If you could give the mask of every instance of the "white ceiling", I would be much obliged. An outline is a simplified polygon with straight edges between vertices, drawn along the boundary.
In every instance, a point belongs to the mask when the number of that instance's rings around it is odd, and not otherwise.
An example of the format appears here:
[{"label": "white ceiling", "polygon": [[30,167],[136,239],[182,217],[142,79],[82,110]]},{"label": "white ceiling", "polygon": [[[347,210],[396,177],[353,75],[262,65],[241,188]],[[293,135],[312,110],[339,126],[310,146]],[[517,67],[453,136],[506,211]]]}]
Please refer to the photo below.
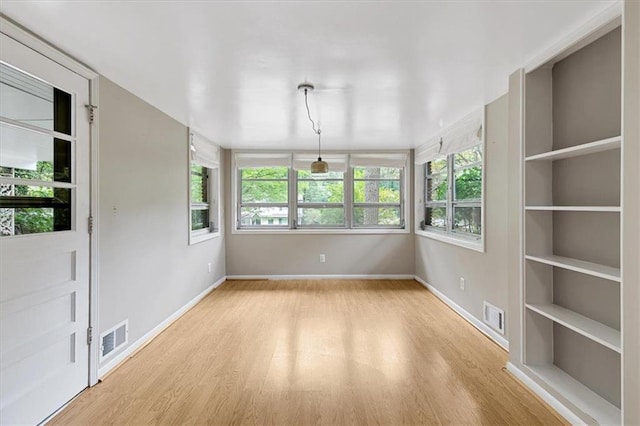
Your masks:
[{"label": "white ceiling", "polygon": [[0,11],[171,116],[223,146],[231,148],[313,149],[317,142],[305,115],[302,95],[295,87],[305,79],[317,84],[310,101],[313,116],[319,118],[323,131],[323,147],[337,149],[383,148],[388,149],[417,146],[444,126],[507,92],[507,76],[541,50],[555,42],[610,5],[612,1],[546,0],[524,1],[168,1],[1,1]]}]

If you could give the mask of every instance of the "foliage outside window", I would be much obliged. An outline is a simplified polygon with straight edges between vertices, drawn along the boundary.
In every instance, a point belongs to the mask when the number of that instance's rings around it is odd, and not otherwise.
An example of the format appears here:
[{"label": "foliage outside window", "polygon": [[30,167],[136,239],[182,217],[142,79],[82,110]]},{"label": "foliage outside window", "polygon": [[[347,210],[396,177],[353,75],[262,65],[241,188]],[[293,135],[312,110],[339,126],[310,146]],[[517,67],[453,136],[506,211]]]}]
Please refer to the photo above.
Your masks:
[{"label": "foliage outside window", "polygon": [[428,230],[433,230],[476,240],[481,238],[482,230],[482,145],[480,144],[469,149],[429,161],[425,165],[425,212],[424,227]]},{"label": "foliage outside window", "polygon": [[[239,165],[237,169],[238,184],[237,229],[344,229],[367,228],[404,228],[404,187],[404,167],[388,167],[356,166],[347,169],[348,156],[336,154],[333,160],[339,162],[327,174],[319,175],[310,173],[307,165],[302,168],[304,154],[294,156],[294,166],[274,166],[254,167]],[[401,154],[402,162],[406,161],[406,154]]]}]

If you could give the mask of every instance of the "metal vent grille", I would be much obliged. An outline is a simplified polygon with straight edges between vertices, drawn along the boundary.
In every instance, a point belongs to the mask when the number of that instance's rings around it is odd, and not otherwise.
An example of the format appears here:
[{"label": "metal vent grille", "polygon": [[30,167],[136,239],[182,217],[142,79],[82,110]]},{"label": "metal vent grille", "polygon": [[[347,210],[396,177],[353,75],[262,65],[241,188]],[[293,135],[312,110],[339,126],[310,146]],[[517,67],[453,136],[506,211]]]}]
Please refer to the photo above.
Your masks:
[{"label": "metal vent grille", "polygon": [[115,337],[113,332],[110,333],[102,337],[101,354],[103,358],[112,352],[115,348]]},{"label": "metal vent grille", "polygon": [[504,317],[504,311],[496,307],[485,301],[483,307],[483,316],[484,322],[494,329],[504,335],[505,330]]},{"label": "metal vent grille", "polygon": [[128,340],[128,320],[125,320],[101,334],[101,339],[100,356],[101,360],[107,358],[117,351],[117,349],[127,344]]}]

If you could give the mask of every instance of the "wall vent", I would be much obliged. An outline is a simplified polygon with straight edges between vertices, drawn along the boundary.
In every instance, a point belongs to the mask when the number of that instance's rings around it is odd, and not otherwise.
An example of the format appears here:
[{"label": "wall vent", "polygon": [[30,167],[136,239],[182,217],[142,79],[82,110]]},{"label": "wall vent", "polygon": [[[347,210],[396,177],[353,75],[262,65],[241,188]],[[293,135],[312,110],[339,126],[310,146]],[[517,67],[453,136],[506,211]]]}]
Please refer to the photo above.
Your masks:
[{"label": "wall vent", "polygon": [[505,328],[504,319],[504,311],[485,301],[483,303],[483,316],[484,322],[495,330],[504,335]]},{"label": "wall vent", "polygon": [[124,345],[128,342],[128,320],[125,320],[111,328],[100,335],[100,340],[101,344],[100,349],[100,359],[101,361],[109,357],[115,353],[118,348]]}]

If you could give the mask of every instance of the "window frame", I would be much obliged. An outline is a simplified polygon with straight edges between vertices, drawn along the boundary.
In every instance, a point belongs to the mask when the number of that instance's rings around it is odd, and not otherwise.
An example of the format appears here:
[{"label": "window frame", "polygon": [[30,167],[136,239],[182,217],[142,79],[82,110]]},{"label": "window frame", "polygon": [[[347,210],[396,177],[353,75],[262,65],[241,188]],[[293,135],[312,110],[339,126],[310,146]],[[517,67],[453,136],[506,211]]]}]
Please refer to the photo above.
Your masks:
[{"label": "window frame", "polygon": [[[411,175],[411,169],[410,154],[408,150],[347,152],[343,151],[329,151],[323,154],[329,155],[338,154],[347,156],[347,166],[343,176],[344,192],[344,199],[343,204],[335,204],[336,207],[344,206],[344,212],[345,222],[344,226],[314,225],[307,225],[299,226],[298,221],[298,207],[297,194],[298,186],[297,171],[292,165],[288,166],[289,189],[287,206],[278,204],[278,207],[289,207],[289,223],[283,227],[271,225],[263,226],[253,226],[241,225],[240,219],[241,215],[240,205],[241,197],[241,169],[237,166],[236,154],[252,153],[267,154],[279,154],[286,153],[292,155],[314,153],[307,151],[281,151],[233,150],[232,155],[232,174],[235,178],[231,181],[234,207],[234,224],[231,229],[232,234],[246,234],[250,233],[263,234],[404,234],[412,233],[408,226],[407,214],[410,210],[407,204],[409,200],[410,183],[407,177]],[[401,227],[387,226],[366,227],[362,226],[353,227],[353,168],[350,163],[350,154],[384,154],[388,152],[406,154],[406,162],[400,169],[400,205]],[[316,204],[322,207],[332,207],[335,203],[304,203],[304,207],[312,207]]]},{"label": "window frame", "polygon": [[[481,252],[485,252],[485,234],[486,230],[485,221],[486,175],[486,147],[484,135],[482,141],[470,147],[446,155],[447,168],[446,172],[447,178],[447,196],[445,201],[428,201],[427,192],[427,182],[433,174],[427,173],[429,163],[443,157],[437,157],[422,164],[420,168],[416,168],[421,186],[419,195],[416,187],[416,210],[420,209],[421,213],[416,216],[425,224],[423,230],[421,226],[416,226],[415,234]],[[481,167],[481,196],[479,200],[455,200],[455,172],[478,165]],[[481,207],[481,231],[479,235],[455,231],[453,228],[455,211],[455,207]],[[427,226],[426,223],[427,207],[442,207],[446,208],[445,229]],[[461,168],[455,168],[455,156],[478,146],[482,149],[482,161],[466,165]]]},{"label": "window frame", "polygon": [[[381,178],[371,179],[360,178],[356,179],[354,171],[355,167],[351,167],[350,170],[352,175],[351,184],[352,199],[351,202],[351,219],[352,227],[356,229],[402,229],[406,228],[405,208],[404,204],[405,192],[403,183],[405,179],[405,170],[407,166],[400,168],[400,175],[398,179]],[[355,202],[355,192],[354,187],[356,182],[379,181],[397,181],[399,182],[399,202],[395,203],[377,202],[379,203],[367,202]],[[388,225],[357,225],[355,218],[355,209],[358,208],[379,208],[390,207],[392,208],[399,207],[400,226]],[[379,167],[382,168],[389,168],[387,167]]]},{"label": "window frame", "polygon": [[[291,167],[287,168],[287,178],[257,179],[250,179],[250,181],[277,182],[287,182],[287,203],[277,203],[273,202],[265,203],[257,203],[253,202],[247,203],[242,202],[242,168],[234,167],[236,174],[236,178],[234,181],[238,183],[235,191],[236,197],[235,203],[236,209],[236,225],[233,229],[243,229],[247,230],[256,229],[288,229],[292,223],[291,213],[289,208],[292,199],[291,188]],[[286,224],[256,225],[242,225],[241,220],[242,207],[288,208],[289,210]],[[265,168],[270,166],[256,167],[257,168]],[[272,166],[275,167],[284,167],[282,166]]]},{"label": "window frame", "polygon": [[[221,236],[221,207],[220,203],[221,187],[221,169],[219,164],[217,167],[208,167],[201,164],[189,155],[188,160],[187,174],[188,178],[188,217],[189,245],[193,245],[205,241]],[[206,171],[207,201],[206,203],[195,202],[192,197],[192,166],[197,166],[201,167]],[[214,224],[213,230],[209,227],[196,230],[191,229],[193,225],[192,214],[193,210],[202,210],[202,204],[207,204],[209,212],[209,222]],[[189,153],[191,154],[193,133],[190,133],[188,144]],[[220,149],[216,145],[215,149]],[[215,145],[211,144],[212,148]]]},{"label": "window frame", "polygon": [[[349,222],[347,214],[347,171],[343,172],[342,179],[328,177],[326,178],[299,178],[299,174],[300,170],[291,169],[295,175],[293,178],[293,187],[294,195],[292,205],[292,211],[296,213],[293,218],[293,229],[349,229]],[[343,190],[343,199],[342,203],[302,202],[298,202],[298,185],[299,181],[306,182],[320,181],[325,182],[342,182]],[[300,224],[299,215],[299,208],[315,208],[319,209],[326,208],[343,208],[343,222],[342,226],[326,225],[304,225]]]}]

